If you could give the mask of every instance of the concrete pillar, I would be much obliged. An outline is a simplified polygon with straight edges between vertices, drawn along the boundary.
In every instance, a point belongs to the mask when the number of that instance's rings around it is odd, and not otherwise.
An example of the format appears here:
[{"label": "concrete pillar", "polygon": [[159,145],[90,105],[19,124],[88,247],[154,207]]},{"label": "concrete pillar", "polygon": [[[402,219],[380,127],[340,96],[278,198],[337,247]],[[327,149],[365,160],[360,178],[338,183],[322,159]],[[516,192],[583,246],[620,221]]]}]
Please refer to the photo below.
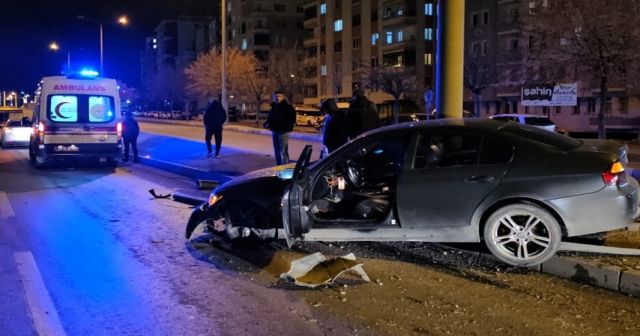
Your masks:
[{"label": "concrete pillar", "polygon": [[438,5],[437,28],[436,84],[436,106],[438,118],[462,118],[463,102],[463,79],[464,57],[465,0],[440,0]]}]

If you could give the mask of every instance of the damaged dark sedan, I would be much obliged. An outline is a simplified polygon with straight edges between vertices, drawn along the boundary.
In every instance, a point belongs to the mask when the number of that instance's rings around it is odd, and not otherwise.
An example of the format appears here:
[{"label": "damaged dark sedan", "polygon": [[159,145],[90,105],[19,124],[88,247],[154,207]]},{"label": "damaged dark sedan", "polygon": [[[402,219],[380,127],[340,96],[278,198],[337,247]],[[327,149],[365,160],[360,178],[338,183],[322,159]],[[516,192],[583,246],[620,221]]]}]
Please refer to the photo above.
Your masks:
[{"label": "damaged dark sedan", "polygon": [[206,230],[224,232],[236,243],[250,245],[264,244],[276,239],[286,239],[289,245],[302,240],[325,241],[412,241],[435,242],[484,242],[497,258],[512,265],[527,266],[539,264],[555,254],[563,238],[619,229],[630,226],[638,215],[638,182],[627,174],[627,145],[613,140],[579,140],[518,123],[460,119],[416,122],[385,127],[362,135],[320,161],[310,163],[311,145],[305,148],[296,164],[257,171],[225,183],[213,191],[208,201],[193,212],[186,229],[186,235],[189,239],[198,225],[205,224]]}]

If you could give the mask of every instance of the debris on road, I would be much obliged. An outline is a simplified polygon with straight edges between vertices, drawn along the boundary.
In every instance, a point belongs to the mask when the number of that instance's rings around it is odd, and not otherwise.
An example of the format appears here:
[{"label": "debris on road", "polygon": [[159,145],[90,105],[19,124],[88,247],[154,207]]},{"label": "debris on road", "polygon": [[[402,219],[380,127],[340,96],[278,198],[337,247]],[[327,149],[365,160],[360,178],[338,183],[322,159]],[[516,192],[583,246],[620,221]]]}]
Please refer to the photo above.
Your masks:
[{"label": "debris on road", "polygon": [[163,195],[158,195],[156,194],[154,189],[150,189],[149,192],[155,199],[167,199],[171,197],[172,196],[171,194]]},{"label": "debris on road", "polygon": [[211,180],[197,180],[197,186],[199,190],[212,190],[216,188],[220,185],[220,182],[219,181]]},{"label": "debris on road", "polygon": [[357,273],[365,282],[371,282],[369,277],[362,267],[363,263],[356,261],[356,256],[352,253],[341,257],[333,258],[328,261],[322,253],[318,252],[302,258],[292,261],[290,270],[286,273],[283,273],[280,278],[288,280],[299,286],[309,287],[313,288],[322,285],[330,284],[338,277],[345,272],[351,270]]}]

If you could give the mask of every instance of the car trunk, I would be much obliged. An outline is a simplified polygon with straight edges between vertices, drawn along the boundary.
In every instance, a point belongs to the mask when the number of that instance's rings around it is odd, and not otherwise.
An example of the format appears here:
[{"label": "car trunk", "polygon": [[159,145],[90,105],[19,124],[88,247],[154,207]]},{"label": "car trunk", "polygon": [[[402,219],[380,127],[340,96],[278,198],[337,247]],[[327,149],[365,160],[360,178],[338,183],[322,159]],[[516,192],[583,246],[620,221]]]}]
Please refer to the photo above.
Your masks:
[{"label": "car trunk", "polygon": [[611,155],[616,160],[625,164],[628,164],[627,151],[628,153],[628,146],[620,141],[612,140],[588,139],[580,139],[583,143],[582,145],[574,149],[573,151],[584,152],[592,152],[603,153]]}]

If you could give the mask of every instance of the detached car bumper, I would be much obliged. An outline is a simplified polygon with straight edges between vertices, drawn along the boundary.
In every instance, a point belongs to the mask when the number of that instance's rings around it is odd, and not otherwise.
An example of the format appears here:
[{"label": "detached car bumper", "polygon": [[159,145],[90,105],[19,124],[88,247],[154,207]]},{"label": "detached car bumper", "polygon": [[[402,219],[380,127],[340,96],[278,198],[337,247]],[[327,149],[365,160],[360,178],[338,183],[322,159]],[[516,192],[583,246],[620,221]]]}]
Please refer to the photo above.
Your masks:
[{"label": "detached car bumper", "polygon": [[185,230],[185,235],[186,239],[190,239],[193,232],[198,225],[203,222],[209,220],[217,220],[221,218],[220,213],[216,206],[210,207],[208,203],[204,203],[197,207],[196,207],[190,216]]}]

